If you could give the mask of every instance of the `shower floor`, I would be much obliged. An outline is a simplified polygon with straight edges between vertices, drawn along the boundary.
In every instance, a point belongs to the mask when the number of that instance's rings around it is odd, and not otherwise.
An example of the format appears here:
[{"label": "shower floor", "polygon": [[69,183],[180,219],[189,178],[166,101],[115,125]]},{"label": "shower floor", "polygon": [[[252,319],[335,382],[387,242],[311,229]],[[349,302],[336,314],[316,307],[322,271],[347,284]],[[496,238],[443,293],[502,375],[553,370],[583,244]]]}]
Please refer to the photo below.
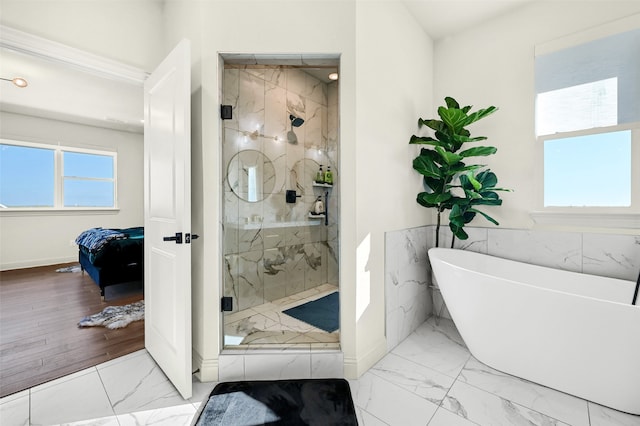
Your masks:
[{"label": "shower floor", "polygon": [[270,348],[323,349],[339,349],[340,330],[329,333],[283,313],[284,310],[318,299],[338,290],[337,286],[330,284],[324,284],[309,290],[244,310],[224,315],[225,335],[224,344],[225,349],[256,348]]}]

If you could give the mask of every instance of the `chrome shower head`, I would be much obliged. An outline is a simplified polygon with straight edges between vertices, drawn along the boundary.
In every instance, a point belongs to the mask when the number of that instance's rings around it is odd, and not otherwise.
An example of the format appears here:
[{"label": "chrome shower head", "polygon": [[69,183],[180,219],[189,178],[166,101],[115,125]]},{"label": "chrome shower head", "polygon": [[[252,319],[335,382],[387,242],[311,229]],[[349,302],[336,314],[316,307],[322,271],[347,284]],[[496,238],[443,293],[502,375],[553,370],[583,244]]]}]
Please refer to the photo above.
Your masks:
[{"label": "chrome shower head", "polygon": [[304,123],[304,119],[297,117],[293,115],[290,115],[289,118],[290,118],[292,127],[299,127]]}]

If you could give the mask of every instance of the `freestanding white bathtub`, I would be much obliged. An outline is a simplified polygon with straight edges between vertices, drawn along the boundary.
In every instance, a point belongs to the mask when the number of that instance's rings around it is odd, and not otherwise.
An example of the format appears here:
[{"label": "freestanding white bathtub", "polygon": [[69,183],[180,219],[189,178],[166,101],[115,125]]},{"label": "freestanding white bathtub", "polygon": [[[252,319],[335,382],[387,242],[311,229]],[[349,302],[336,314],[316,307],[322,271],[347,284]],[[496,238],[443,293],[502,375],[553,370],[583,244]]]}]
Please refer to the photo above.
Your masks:
[{"label": "freestanding white bathtub", "polygon": [[640,415],[640,306],[631,306],[635,282],[559,270],[527,264],[463,250],[432,248],[429,252],[430,261],[444,300],[455,324],[472,355],[492,368],[606,406],[635,415]]}]

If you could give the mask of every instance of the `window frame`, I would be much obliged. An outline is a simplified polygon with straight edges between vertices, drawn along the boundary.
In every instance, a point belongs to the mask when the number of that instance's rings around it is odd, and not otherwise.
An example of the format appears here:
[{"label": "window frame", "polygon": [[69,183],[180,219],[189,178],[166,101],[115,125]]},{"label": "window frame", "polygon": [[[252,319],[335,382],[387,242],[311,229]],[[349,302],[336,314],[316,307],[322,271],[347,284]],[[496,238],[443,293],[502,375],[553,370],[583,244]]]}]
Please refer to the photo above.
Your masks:
[{"label": "window frame", "polygon": [[[536,223],[545,224],[567,224],[594,227],[611,228],[640,228],[640,122],[635,122],[619,125],[545,135],[536,137],[536,164],[541,165],[535,168],[536,172],[536,210],[531,213],[531,217]],[[631,201],[630,206],[607,207],[603,206],[544,206],[544,141],[581,136],[595,135],[626,130],[631,130]]]},{"label": "window frame", "polygon": [[[53,207],[14,207],[0,208],[0,214],[11,216],[14,213],[26,214],[30,213],[35,214],[39,214],[79,212],[97,213],[104,212],[119,212],[118,199],[117,151],[111,151],[103,149],[88,148],[57,144],[51,144],[0,138],[0,144],[29,148],[44,149],[53,151],[54,163],[54,203]],[[66,152],[105,156],[111,157],[113,162],[113,178],[111,179],[113,184],[113,206],[109,207],[90,207],[86,206],[74,207],[66,207],[64,204],[64,185],[65,181],[64,170],[64,153]]]},{"label": "window frame", "polygon": [[[551,227],[559,226],[564,227],[602,229],[640,229],[640,122],[636,122],[544,135],[535,134],[537,116],[535,114],[536,92],[534,88],[533,95],[533,120],[535,151],[535,160],[537,165],[534,169],[535,186],[535,195],[534,210],[530,212],[530,217],[536,224]],[[631,205],[627,207],[602,207],[580,206],[572,207],[544,206],[544,142],[548,140],[598,134],[631,129]],[[637,14],[577,33],[572,34],[550,41],[535,45],[533,61],[538,56],[586,43],[620,33],[640,28],[640,14]]]}]

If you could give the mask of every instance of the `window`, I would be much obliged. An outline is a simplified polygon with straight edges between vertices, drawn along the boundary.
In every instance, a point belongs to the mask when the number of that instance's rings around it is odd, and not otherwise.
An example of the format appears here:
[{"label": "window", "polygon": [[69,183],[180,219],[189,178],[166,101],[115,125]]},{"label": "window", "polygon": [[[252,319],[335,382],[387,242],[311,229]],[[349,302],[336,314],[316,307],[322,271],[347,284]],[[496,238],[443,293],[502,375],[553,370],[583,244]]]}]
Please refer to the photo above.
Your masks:
[{"label": "window", "polygon": [[116,208],[116,153],[85,149],[1,140],[0,145],[0,209],[35,209]]},{"label": "window", "polygon": [[540,205],[544,210],[597,212],[602,213],[640,213],[638,179],[640,172],[640,44],[640,29],[632,29],[577,43],[573,42],[566,46],[566,39],[557,44],[562,48],[545,47],[537,48],[535,62],[536,118],[535,129],[542,163]]}]

